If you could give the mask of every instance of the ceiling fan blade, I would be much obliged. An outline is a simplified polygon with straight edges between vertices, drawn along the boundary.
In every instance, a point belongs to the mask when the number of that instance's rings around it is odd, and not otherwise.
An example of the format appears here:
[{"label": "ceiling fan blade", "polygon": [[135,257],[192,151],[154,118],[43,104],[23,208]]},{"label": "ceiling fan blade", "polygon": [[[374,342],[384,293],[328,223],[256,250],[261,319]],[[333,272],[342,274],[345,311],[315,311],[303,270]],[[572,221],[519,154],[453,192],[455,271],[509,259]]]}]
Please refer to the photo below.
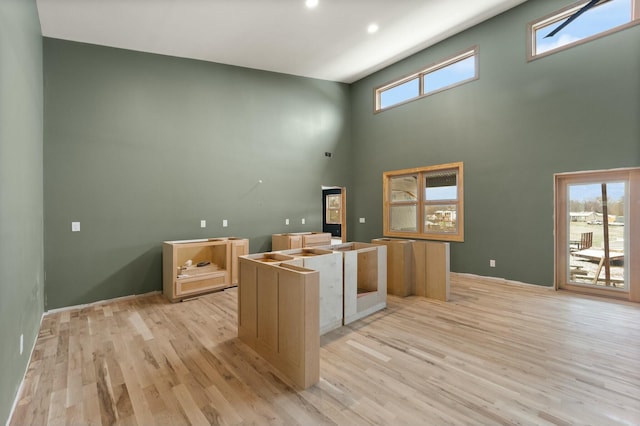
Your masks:
[{"label": "ceiling fan blade", "polygon": [[563,23],[548,34],[544,38],[552,37],[569,24],[582,14],[600,2],[600,0],[591,0],[587,4],[577,11],[572,15]]}]

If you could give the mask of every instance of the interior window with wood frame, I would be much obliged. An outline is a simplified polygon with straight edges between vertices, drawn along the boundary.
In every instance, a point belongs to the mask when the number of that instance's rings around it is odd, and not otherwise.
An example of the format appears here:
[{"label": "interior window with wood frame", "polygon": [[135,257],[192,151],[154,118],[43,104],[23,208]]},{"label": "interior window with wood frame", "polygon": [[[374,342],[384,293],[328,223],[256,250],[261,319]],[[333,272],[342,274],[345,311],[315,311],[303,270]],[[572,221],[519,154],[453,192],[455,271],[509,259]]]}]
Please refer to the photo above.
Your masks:
[{"label": "interior window with wood frame", "polygon": [[464,217],[463,162],[384,172],[383,176],[384,206],[383,210],[384,228],[384,235],[393,237],[427,239],[450,241],[464,241]]},{"label": "interior window with wood frame", "polygon": [[640,23],[640,0],[581,0],[528,24],[527,28],[528,36],[528,59],[531,60],[597,39]]}]

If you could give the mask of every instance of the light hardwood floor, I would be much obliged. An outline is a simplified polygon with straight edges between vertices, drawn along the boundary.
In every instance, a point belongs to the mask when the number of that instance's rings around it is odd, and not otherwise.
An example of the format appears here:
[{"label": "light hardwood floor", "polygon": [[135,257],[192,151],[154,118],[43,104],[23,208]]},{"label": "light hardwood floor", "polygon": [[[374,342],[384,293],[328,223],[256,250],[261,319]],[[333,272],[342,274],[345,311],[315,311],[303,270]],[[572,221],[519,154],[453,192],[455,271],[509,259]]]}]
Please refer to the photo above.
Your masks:
[{"label": "light hardwood floor", "polygon": [[274,371],[236,337],[236,288],[171,305],[160,294],[46,315],[11,424],[129,424],[133,425],[228,424],[386,424],[390,425],[495,424],[590,424],[595,425],[640,424],[640,305],[531,287],[509,285],[453,274],[450,303],[431,301],[414,296],[405,299],[389,296],[387,309],[321,337],[321,381],[302,393],[294,390],[277,377]]}]

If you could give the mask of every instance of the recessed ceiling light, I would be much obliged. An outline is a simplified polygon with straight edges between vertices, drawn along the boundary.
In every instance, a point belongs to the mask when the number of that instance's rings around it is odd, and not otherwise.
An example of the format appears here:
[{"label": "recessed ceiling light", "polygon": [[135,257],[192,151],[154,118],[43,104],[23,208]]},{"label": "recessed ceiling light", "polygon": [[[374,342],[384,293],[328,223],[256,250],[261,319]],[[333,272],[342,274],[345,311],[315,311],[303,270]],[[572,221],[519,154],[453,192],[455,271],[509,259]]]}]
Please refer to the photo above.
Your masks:
[{"label": "recessed ceiling light", "polygon": [[372,34],[378,31],[379,27],[376,23],[371,23],[367,28],[367,32],[370,34]]},{"label": "recessed ceiling light", "polygon": [[318,4],[318,0],[306,0],[305,5],[306,3],[306,7],[312,9],[310,8],[315,8]]}]

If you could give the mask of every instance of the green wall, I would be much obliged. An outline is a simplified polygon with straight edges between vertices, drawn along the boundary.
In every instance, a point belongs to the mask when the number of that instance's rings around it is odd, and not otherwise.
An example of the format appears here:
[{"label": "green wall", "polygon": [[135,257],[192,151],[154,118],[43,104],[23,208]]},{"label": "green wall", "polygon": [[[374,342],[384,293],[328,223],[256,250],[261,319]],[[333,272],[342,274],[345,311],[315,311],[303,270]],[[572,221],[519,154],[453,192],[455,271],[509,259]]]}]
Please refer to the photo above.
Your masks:
[{"label": "green wall", "polygon": [[[558,1],[528,2],[353,84],[351,90],[353,162],[353,189],[357,195],[350,207],[352,218],[367,216],[366,224],[353,224],[351,237],[362,242],[382,234],[382,176],[383,171],[462,161],[465,167],[465,242],[451,244],[451,267],[453,271],[503,278],[547,286],[553,284],[553,174],[559,172],[640,166],[640,25],[598,40],[528,63],[525,50],[526,24],[557,9]],[[376,114],[372,113],[374,87],[414,71],[474,45],[479,45],[480,80]],[[496,268],[489,268],[489,259],[496,259]]]},{"label": "green wall", "polygon": [[[251,252],[269,250],[270,233],[319,229],[320,223],[320,185],[347,185],[349,239],[364,241],[382,235],[382,171],[460,161],[465,161],[465,243],[452,243],[452,270],[546,285],[553,282],[553,173],[640,165],[640,25],[528,64],[525,51],[526,23],[557,9],[557,1],[529,2],[350,85],[51,39],[44,39],[45,87],[45,208],[46,308],[54,308],[160,289],[160,242],[164,240],[233,235],[251,238]],[[476,44],[480,46],[480,80],[377,114],[372,113],[374,87]],[[71,233],[71,221],[81,221],[82,232]],[[208,220],[208,229],[199,228],[200,219]],[[497,268],[488,268],[489,258],[497,260]],[[230,220],[229,228],[220,227],[222,219]],[[324,158],[324,151],[334,152],[331,159]],[[284,226],[284,218],[291,218],[292,226]]]},{"label": "green wall", "polygon": [[[270,250],[271,233],[319,230],[321,226],[321,185],[349,186],[349,85],[197,61],[44,38],[45,89],[45,131],[44,152],[46,308],[51,309],[161,289],[161,241],[168,240],[228,236],[249,237],[251,252]],[[81,222],[81,232],[71,232],[71,221]],[[200,219],[207,220],[207,229],[200,228]],[[229,221],[228,229],[221,226],[223,218]],[[330,159],[323,154],[327,151],[334,153]],[[285,218],[291,219],[291,225],[285,227]]]},{"label": "green wall", "polygon": [[[43,159],[42,155],[43,127],[42,39],[35,0],[0,0],[0,343],[0,424],[4,424],[8,418],[28,362],[30,353],[37,336],[43,311],[44,278],[43,269]],[[20,334],[24,335],[24,352],[20,354]]]},{"label": "green wall", "polygon": [[[50,39],[42,41],[35,0],[0,0],[0,342],[0,419],[7,419],[35,340],[43,310],[161,289],[161,241],[231,235],[251,238],[251,252],[269,250],[271,233],[317,230],[321,223],[321,185],[348,186],[349,240],[367,241],[382,234],[382,171],[459,161],[465,161],[465,243],[452,243],[452,270],[546,285],[553,282],[553,173],[640,165],[640,25],[604,38],[527,64],[525,57],[525,24],[558,8],[557,1],[541,0],[525,4],[351,85]],[[480,80],[376,115],[372,113],[374,87],[474,45],[480,46]],[[80,233],[71,233],[71,221],[81,221]],[[24,334],[24,354],[19,354],[20,334]],[[497,259],[497,268],[488,268],[488,258]],[[199,228],[200,219],[208,220],[208,228]],[[221,226],[222,218],[230,221],[228,229]]]}]

